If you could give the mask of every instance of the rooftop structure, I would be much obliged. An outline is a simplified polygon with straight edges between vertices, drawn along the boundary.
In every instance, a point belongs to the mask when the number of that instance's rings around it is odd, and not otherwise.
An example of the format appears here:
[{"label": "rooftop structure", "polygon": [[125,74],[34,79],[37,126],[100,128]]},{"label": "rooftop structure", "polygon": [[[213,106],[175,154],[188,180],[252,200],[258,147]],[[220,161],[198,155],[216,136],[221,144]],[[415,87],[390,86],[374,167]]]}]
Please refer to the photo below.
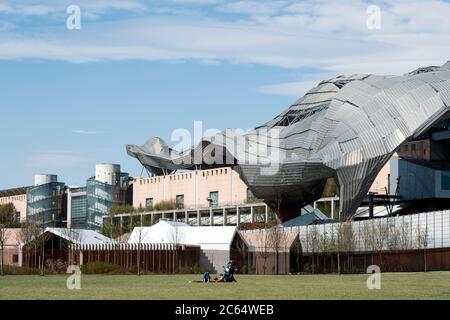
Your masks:
[{"label": "rooftop structure", "polygon": [[[341,219],[353,216],[367,194],[377,175],[401,145],[418,138],[449,117],[450,105],[450,61],[441,67],[422,68],[401,76],[384,76],[361,74],[337,77],[320,83],[285,111],[267,123],[242,136],[231,130],[227,130],[212,137],[204,137],[198,144],[183,152],[173,150],[160,138],[152,138],[143,146],[127,145],[127,154],[136,158],[153,174],[169,174],[179,169],[213,168],[221,166],[239,167],[240,176],[256,197],[262,199],[275,211],[282,222],[298,216],[300,209],[320,198],[327,180],[333,177],[340,187]],[[243,148],[235,148],[237,140],[243,140]]]}]

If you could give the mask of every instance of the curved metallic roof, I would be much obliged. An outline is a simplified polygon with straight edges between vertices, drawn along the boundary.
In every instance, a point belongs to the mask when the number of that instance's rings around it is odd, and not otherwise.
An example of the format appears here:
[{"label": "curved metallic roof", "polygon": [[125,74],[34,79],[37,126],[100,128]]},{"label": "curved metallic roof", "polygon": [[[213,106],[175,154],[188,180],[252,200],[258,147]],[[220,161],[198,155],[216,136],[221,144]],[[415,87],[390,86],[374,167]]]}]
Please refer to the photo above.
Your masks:
[{"label": "curved metallic roof", "polygon": [[[143,146],[127,145],[127,152],[156,174],[169,173],[177,169],[192,169],[199,165],[205,167],[238,165],[240,174],[256,197],[264,199],[277,212],[282,221],[298,214],[300,208],[321,197],[326,178],[335,177],[341,188],[341,210],[345,217],[353,215],[368,191],[378,173],[401,144],[422,134],[450,111],[450,61],[441,67],[420,68],[403,76],[354,75],[337,77],[320,83],[278,116],[243,136],[229,129],[215,136],[204,138],[199,144],[180,154],[172,150],[159,138],[152,138]],[[235,147],[231,142],[240,140],[245,147]],[[210,157],[201,157],[204,152]]]}]

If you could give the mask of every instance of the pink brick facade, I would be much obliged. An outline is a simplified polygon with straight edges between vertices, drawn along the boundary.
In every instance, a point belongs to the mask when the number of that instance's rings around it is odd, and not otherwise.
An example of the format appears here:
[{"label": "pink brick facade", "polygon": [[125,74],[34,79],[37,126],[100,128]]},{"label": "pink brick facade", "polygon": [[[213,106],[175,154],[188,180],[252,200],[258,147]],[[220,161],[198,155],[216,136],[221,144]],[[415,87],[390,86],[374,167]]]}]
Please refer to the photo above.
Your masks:
[{"label": "pink brick facade", "polygon": [[202,208],[211,206],[208,200],[211,192],[218,192],[218,206],[243,204],[247,202],[247,186],[240,178],[237,172],[229,168],[220,168],[216,169],[183,172],[173,175],[135,179],[133,186],[133,207],[146,207],[146,199],[153,199],[153,206],[163,201],[171,201],[175,202],[177,196],[184,196],[184,208]]}]

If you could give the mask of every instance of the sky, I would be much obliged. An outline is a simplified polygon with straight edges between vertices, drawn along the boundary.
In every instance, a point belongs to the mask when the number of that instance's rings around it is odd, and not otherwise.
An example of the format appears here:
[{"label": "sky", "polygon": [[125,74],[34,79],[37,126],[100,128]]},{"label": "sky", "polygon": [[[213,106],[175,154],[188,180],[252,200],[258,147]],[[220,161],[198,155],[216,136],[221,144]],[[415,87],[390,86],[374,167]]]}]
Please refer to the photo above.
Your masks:
[{"label": "sky", "polygon": [[[172,146],[171,135],[175,129],[184,128],[193,131],[194,121],[202,121],[204,130],[232,128],[250,129],[272,119],[322,80],[347,73],[403,74],[423,66],[444,64],[450,57],[450,2],[445,0],[416,1],[412,0],[380,1],[351,0],[325,1],[277,1],[168,0],[162,1],[118,0],[0,0],[0,189],[32,185],[34,173],[53,173],[69,185],[85,185],[86,179],[94,174],[96,162],[118,163],[133,176],[140,176],[142,168],[139,163],[126,155],[125,144],[143,144],[151,136],[160,136]],[[81,29],[67,29],[67,20],[72,13],[66,10],[71,4],[80,7]],[[370,9],[374,5],[378,6],[380,15]]]}]

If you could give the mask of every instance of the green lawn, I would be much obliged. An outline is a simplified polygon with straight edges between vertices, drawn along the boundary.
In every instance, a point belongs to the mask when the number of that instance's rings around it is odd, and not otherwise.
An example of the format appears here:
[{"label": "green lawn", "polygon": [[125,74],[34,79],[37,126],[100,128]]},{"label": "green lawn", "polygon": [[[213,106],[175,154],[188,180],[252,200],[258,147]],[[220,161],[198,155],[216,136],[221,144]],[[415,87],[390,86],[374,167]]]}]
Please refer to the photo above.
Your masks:
[{"label": "green lawn", "polygon": [[122,276],[104,275],[82,275],[82,289],[78,291],[71,291],[66,288],[66,276],[62,275],[41,277],[37,276],[7,276],[0,279],[0,299],[142,299],[266,299],[450,299],[450,272],[430,272],[428,273],[388,273],[382,274],[382,290],[368,290],[366,286],[367,275],[309,275],[287,276],[263,276],[237,275],[238,283],[232,284],[214,284],[188,283],[192,280],[199,280],[201,275],[182,275],[170,276],[162,275],[140,276],[126,275]]}]

